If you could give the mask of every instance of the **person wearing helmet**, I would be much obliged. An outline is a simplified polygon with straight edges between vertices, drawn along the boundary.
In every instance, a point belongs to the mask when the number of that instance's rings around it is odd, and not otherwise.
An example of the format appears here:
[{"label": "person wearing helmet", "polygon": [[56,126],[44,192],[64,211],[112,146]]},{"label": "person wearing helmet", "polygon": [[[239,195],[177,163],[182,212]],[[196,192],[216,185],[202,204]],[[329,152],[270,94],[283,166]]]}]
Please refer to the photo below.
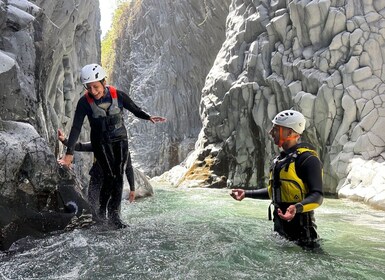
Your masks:
[{"label": "person wearing helmet", "polygon": [[69,167],[72,163],[75,146],[81,131],[84,119],[87,115],[91,129],[91,143],[95,158],[103,171],[103,183],[100,192],[98,209],[99,219],[108,219],[109,224],[116,228],[123,228],[127,226],[120,218],[119,212],[123,187],[123,175],[124,169],[128,156],[128,149],[127,132],[124,125],[123,114],[123,109],[127,109],[139,118],[151,121],[152,123],[163,122],[167,119],[157,116],[151,116],[136,105],[126,93],[111,86],[106,83],[106,73],[100,65],[94,63],[84,66],[81,71],[80,80],[86,90],[84,95],[80,98],[77,104],[71,129],[68,140],[66,153],[63,158],[59,160],[59,164]]},{"label": "person wearing helmet", "polygon": [[274,206],[273,216],[274,230],[287,239],[293,241],[305,249],[319,248],[319,237],[316,231],[316,227],[314,215],[314,210],[322,204],[323,200],[322,164],[314,147],[307,143],[300,143],[300,137],[305,129],[306,121],[305,117],[299,112],[294,110],[286,110],[277,114],[272,121],[273,126],[269,132],[274,142],[281,150],[280,154],[273,159],[270,169],[269,183],[267,188],[253,190],[233,189],[230,195],[235,199],[240,201],[246,197],[261,199],[271,199],[272,203],[269,207],[269,221],[271,218],[270,206]]}]

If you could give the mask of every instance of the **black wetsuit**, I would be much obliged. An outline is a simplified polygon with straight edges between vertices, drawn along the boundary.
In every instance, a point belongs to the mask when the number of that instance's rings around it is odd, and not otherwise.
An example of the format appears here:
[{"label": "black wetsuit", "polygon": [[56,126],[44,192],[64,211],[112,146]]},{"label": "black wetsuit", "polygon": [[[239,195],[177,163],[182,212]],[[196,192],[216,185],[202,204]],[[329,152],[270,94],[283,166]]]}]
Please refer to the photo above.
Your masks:
[{"label": "black wetsuit", "polygon": [[[275,202],[273,198],[274,210],[274,230],[284,237],[297,243],[304,248],[310,248],[319,247],[319,237],[316,231],[316,227],[313,209],[322,204],[323,198],[322,165],[318,157],[308,151],[300,154],[295,158],[290,160],[295,161],[295,171],[297,175],[308,188],[303,200],[297,203],[293,203]],[[272,199],[271,195],[268,191],[267,187],[262,189],[245,191],[245,197],[264,199]],[[280,208],[284,214],[290,204],[295,204],[297,210],[293,219],[289,222],[280,218],[277,213],[277,209]],[[284,164],[289,164],[284,160],[289,158],[299,147],[309,147],[315,149],[309,144],[301,143],[286,151],[281,152],[277,159]],[[286,165],[273,164],[271,172],[277,176],[280,170],[286,167]],[[279,178],[273,178],[273,181],[280,182]]]},{"label": "black wetsuit", "polygon": [[[127,133],[124,126],[122,113],[124,108],[133,113],[136,117],[148,120],[150,119],[150,115],[137,106],[126,93],[117,90],[117,101],[120,112],[120,117],[114,117],[111,122],[107,117],[97,118],[93,117],[94,112],[90,104],[85,95],[79,99],[76,109],[73,123],[68,140],[67,154],[73,154],[82,126],[85,116],[87,116],[91,127],[91,139],[92,149],[98,163],[103,171],[103,185],[101,186],[99,202],[100,202],[99,211],[101,218],[104,218],[108,209],[108,218],[119,227],[120,222],[119,215],[123,185],[123,175],[124,167],[128,158],[128,150]],[[106,104],[113,104],[113,99],[110,94],[109,87],[106,88],[104,97],[98,100],[93,99],[96,105],[100,107]],[[107,111],[107,116],[109,111],[112,106]]]},{"label": "black wetsuit", "polygon": [[[101,188],[103,184],[103,170],[99,163],[95,160],[89,172],[90,178],[88,189],[88,201],[94,208],[96,207],[98,208],[93,210],[99,211],[99,204],[100,194]],[[128,150],[125,172],[130,188],[130,191],[135,191],[135,180],[131,157],[130,153]],[[75,151],[86,152],[93,152],[93,150],[91,142],[77,142],[75,145]],[[62,142],[66,147],[68,144],[68,139],[66,139]]]}]

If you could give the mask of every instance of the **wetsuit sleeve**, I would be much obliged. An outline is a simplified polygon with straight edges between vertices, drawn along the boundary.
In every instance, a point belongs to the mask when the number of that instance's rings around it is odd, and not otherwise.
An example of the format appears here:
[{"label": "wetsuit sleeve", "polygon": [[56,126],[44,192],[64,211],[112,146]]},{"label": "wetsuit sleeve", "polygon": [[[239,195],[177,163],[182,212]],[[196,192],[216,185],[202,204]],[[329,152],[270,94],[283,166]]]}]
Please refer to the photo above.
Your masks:
[{"label": "wetsuit sleeve", "polygon": [[266,188],[261,188],[263,189],[249,190],[245,190],[245,197],[257,199],[269,199],[268,189]]},{"label": "wetsuit sleeve", "polygon": [[91,142],[84,142],[86,143],[77,142],[75,145],[75,151],[89,152],[93,152],[93,150]]},{"label": "wetsuit sleeve", "polygon": [[128,110],[133,113],[136,117],[147,120],[149,120],[151,116],[134,103],[134,102],[129,96],[129,95],[119,90],[117,90],[118,95],[118,99],[122,102],[124,108]]},{"label": "wetsuit sleeve", "polygon": [[323,193],[322,170],[322,165],[319,159],[315,155],[311,155],[304,158],[304,160],[300,161],[296,167],[296,171],[298,175],[308,187],[309,191],[304,200],[296,204],[296,209],[298,213],[307,212],[313,210],[321,205],[323,201]]},{"label": "wetsuit sleeve", "polygon": [[[91,142],[84,142],[86,143],[77,142],[75,145],[74,150],[77,151],[92,152],[93,150]],[[68,140],[67,138],[62,142],[66,147],[68,144]]]},{"label": "wetsuit sleeve", "polygon": [[130,187],[130,191],[135,191],[135,181],[134,170],[132,164],[131,155],[129,151],[128,152],[126,164],[126,168],[125,171],[127,179],[128,182]]},{"label": "wetsuit sleeve", "polygon": [[70,154],[72,155],[75,149],[75,146],[80,134],[85,116],[86,116],[87,108],[87,101],[85,97],[82,97],[79,101],[76,108],[75,113],[73,124],[69,135],[66,154]]}]

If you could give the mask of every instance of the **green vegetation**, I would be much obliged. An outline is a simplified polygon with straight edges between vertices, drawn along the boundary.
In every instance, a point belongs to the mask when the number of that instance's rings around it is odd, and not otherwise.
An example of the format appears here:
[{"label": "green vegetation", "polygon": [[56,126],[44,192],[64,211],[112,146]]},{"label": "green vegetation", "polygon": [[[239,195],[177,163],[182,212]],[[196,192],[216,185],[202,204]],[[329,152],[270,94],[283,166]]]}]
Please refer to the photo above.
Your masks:
[{"label": "green vegetation", "polygon": [[[129,54],[130,48],[129,44],[125,45],[119,44],[119,38],[124,38],[128,36],[126,35],[124,36],[125,31],[129,29],[133,19],[141,7],[141,0],[116,0],[118,7],[115,11],[112,21],[111,29],[110,29],[102,40],[101,45],[101,63],[107,73],[108,77],[112,78],[113,69],[114,63],[115,65],[116,54],[119,50]],[[113,82],[110,78],[108,82]]]},{"label": "green vegetation", "polygon": [[114,47],[113,49],[115,35],[113,30],[110,30],[105,36],[102,41],[101,44],[101,63],[107,73],[107,77],[111,77],[113,63],[115,59],[115,54]]}]

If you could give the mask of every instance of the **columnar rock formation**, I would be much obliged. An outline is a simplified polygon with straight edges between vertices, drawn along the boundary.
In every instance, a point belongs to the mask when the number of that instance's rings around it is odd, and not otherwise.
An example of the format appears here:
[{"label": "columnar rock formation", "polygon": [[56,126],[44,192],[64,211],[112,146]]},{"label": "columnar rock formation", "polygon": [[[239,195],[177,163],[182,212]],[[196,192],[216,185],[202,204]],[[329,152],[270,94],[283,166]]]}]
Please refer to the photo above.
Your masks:
[{"label": "columnar rock formation", "polygon": [[[0,55],[1,59],[0,74],[4,92],[1,96],[0,115],[1,120],[14,120],[31,123],[41,136],[46,139],[52,150],[58,152],[62,147],[58,145],[56,129],[61,128],[68,131],[76,102],[83,90],[78,82],[80,69],[85,64],[100,60],[100,16],[98,1],[69,1],[61,0],[53,2],[41,1],[22,1],[11,0],[7,1],[0,1],[0,32]],[[78,166],[85,164],[85,171],[90,167],[91,159],[89,155],[84,162],[83,157],[77,156]],[[82,134],[82,139],[88,139],[87,127]]]},{"label": "columnar rock formation", "polygon": [[0,20],[1,39],[0,43],[1,67],[0,78],[4,83],[6,94],[2,94],[2,99],[0,115],[2,120],[18,120],[28,122],[37,128],[38,132],[51,143],[56,143],[56,129],[70,123],[74,107],[83,87],[78,83],[79,71],[83,65],[95,61],[100,61],[100,32],[99,27],[100,15],[97,1],[88,0],[82,1],[70,1],[60,0],[53,3],[45,1],[24,1],[8,0],[10,1],[0,1],[1,22]]},{"label": "columnar rock formation", "polygon": [[131,3],[124,12],[120,24],[122,28],[116,41],[115,52],[114,70],[111,79],[113,84],[129,93],[133,99],[151,114],[165,116],[168,120],[166,124],[155,125],[129,116],[129,123],[128,127],[131,138],[130,148],[134,164],[151,176],[159,174],[184,160],[189,152],[194,149],[194,145],[201,126],[198,110],[201,93],[205,77],[212,65],[216,55],[225,39],[225,23],[229,8],[230,0],[218,1],[213,0],[197,1],[175,1],[140,0]]},{"label": "columnar rock formation", "polygon": [[[303,138],[316,146],[324,164],[326,192],[363,201],[385,210],[384,148],[385,144],[384,74],[385,2],[381,0],[277,0],[173,1],[138,0],[132,2],[116,46],[116,58],[111,82],[130,93],[131,97],[151,113],[168,117],[168,124],[156,126],[128,117],[134,162],[151,175],[158,174],[183,160],[192,149],[199,133],[194,152],[182,163],[189,168],[179,166],[169,173],[178,172],[176,184],[190,184],[215,187],[234,185],[247,188],[264,185],[271,153],[277,152],[267,133],[273,117],[278,111],[292,107],[303,112],[309,122]],[[0,109],[0,166],[0,250],[9,247],[13,240],[27,234],[40,233],[65,227],[72,215],[63,215],[69,206],[60,202],[60,192],[67,194],[87,211],[87,205],[82,198],[79,181],[56,164],[56,157],[63,151],[56,138],[56,128],[63,128],[68,133],[76,102],[84,90],[77,80],[82,65],[100,61],[100,39],[98,0],[52,1],[0,0],[0,79],[2,86]],[[91,157],[76,155],[75,164],[81,174],[86,174],[91,164]],[[80,140],[88,140],[87,124]]]},{"label": "columnar rock formation", "polygon": [[324,164],[325,191],[364,201],[376,207],[385,208],[384,148],[385,144],[385,108],[384,104],[385,78],[384,56],[385,52],[385,2],[378,0],[346,1],[332,0],[313,1],[307,0],[247,0],[241,1],[233,0],[230,6],[230,13],[228,17],[226,39],[206,80],[200,107],[203,125],[195,154],[188,159],[189,170],[182,179],[184,184],[191,183],[197,171],[208,173],[199,183],[208,186],[224,186],[228,183],[244,187],[253,187],[265,184],[268,164],[275,149],[267,133],[271,125],[271,120],[276,113],[284,109],[294,108],[302,112],[308,120],[307,128],[303,138],[316,146]]},{"label": "columnar rock formation", "polygon": [[[67,212],[65,204],[57,194],[62,190],[75,204],[84,203],[84,208],[79,208],[80,213],[88,207],[81,194],[79,182],[69,173],[59,168],[56,158],[61,148],[57,141],[57,129],[70,127],[75,103],[83,90],[77,81],[80,69],[84,64],[100,60],[100,30],[99,26],[100,16],[98,2],[93,0],[70,1],[64,0],[52,1],[0,0],[0,79],[2,87],[0,107],[0,143],[1,149],[0,166],[0,249],[7,249],[14,240],[29,234],[38,234],[64,228],[73,216],[73,211]],[[81,156],[76,159],[76,166],[82,166],[84,171],[88,171],[92,161],[90,155],[83,164]],[[87,139],[87,129],[82,135]]]},{"label": "columnar rock formation", "polygon": [[[0,105],[0,143],[2,149],[0,175],[0,249],[6,249],[15,240],[28,234],[37,234],[64,228],[74,213],[59,203],[62,199],[57,193],[61,191],[77,203],[85,203],[80,192],[80,183],[71,172],[66,172],[56,164],[56,159],[64,150],[57,140],[57,129],[62,127],[68,134],[78,97],[85,91],[79,82],[79,73],[82,65],[100,61],[100,13],[97,0],[54,1],[0,0],[0,80],[3,87]],[[138,58],[138,67],[133,71],[135,79],[133,88],[144,87],[143,91],[132,90],[134,99],[138,99],[151,113],[168,116],[170,124],[156,131],[154,127],[140,125],[130,130],[137,142],[148,140],[137,154],[144,155],[144,160],[155,160],[162,170],[186,156],[187,151],[191,150],[200,126],[197,110],[200,92],[205,77],[224,38],[224,25],[230,0],[217,10],[209,0],[197,5],[185,3],[173,5],[154,2],[143,3],[143,9],[148,9],[156,18],[151,17],[139,10],[146,28],[146,34],[155,36],[159,40],[152,43],[139,41],[131,46],[134,53],[122,47],[117,50],[119,54],[128,54]],[[88,179],[87,173],[92,162],[91,156],[77,153],[74,166],[84,186]],[[135,169],[138,197],[152,194],[152,189],[146,177]],[[125,75],[117,75],[117,86],[128,87],[124,68],[117,69]],[[158,71],[162,75],[135,76],[147,67]],[[80,139],[86,142],[89,138],[89,130],[86,121]],[[142,61],[147,55],[160,63],[153,69],[149,59]],[[158,85],[156,98],[152,97],[152,82]],[[145,52],[139,47],[144,44],[151,50]],[[168,141],[168,128],[174,140]],[[184,73],[184,80],[176,74],[180,71]],[[156,104],[165,109],[156,110]],[[151,82],[147,84],[140,79]],[[189,63],[183,63],[188,58]],[[71,215],[65,215],[69,210]]]}]

